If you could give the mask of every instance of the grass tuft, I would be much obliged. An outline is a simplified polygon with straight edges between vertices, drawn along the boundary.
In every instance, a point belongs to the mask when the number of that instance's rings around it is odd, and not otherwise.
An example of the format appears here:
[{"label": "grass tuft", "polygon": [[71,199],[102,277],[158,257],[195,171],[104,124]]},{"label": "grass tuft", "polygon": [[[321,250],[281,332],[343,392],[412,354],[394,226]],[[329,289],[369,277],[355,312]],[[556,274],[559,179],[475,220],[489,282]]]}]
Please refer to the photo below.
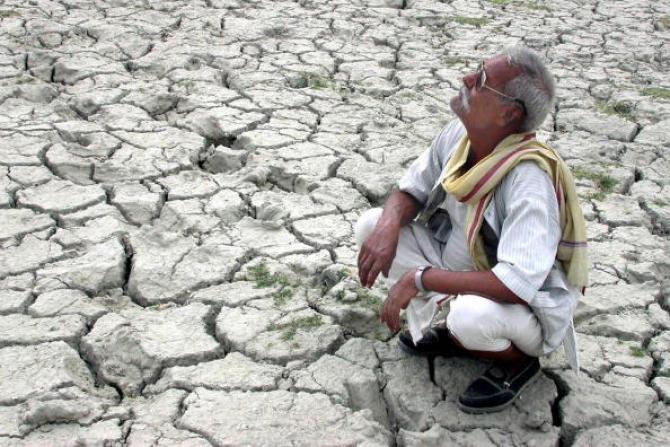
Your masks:
[{"label": "grass tuft", "polygon": [[281,273],[271,273],[264,262],[248,268],[249,278],[256,282],[255,283],[254,288],[261,288],[276,287],[278,288],[277,292],[273,296],[275,304],[280,306],[286,303],[288,299],[292,298],[299,283],[294,283],[285,275]]},{"label": "grass tuft", "polygon": [[323,324],[323,319],[321,315],[311,315],[313,316],[299,318],[288,323],[278,325],[272,324],[269,326],[269,330],[281,330],[282,332],[280,339],[284,341],[292,341],[297,333],[298,330],[302,329],[308,331],[320,326]]},{"label": "grass tuft", "polygon": [[663,88],[659,87],[648,87],[650,88],[645,88],[640,92],[644,96],[651,96],[657,98],[670,99],[670,89]]},{"label": "grass tuft", "polygon": [[655,20],[655,25],[657,29],[659,28],[665,30],[666,30],[670,29],[670,16],[661,16]]},{"label": "grass tuft", "polygon": [[631,346],[629,347],[631,354],[635,357],[645,357],[647,354],[647,350],[642,347],[635,346]]},{"label": "grass tuft", "polygon": [[478,17],[454,16],[449,19],[460,24],[474,26],[478,28],[484,26],[490,22],[489,18]]},{"label": "grass tuft", "polygon": [[21,15],[16,11],[14,10],[0,10],[0,18],[4,18],[17,17]]},{"label": "grass tuft", "polygon": [[284,37],[288,35],[290,31],[288,27],[281,25],[277,26],[275,26],[267,28],[263,30],[263,34],[268,37],[272,38],[277,37]]},{"label": "grass tuft", "polygon": [[383,301],[377,296],[362,288],[356,289],[356,293],[358,297],[358,302],[361,306],[374,311],[378,315]]},{"label": "grass tuft", "polygon": [[609,193],[613,192],[619,181],[608,175],[586,169],[581,167],[578,167],[572,170],[573,176],[577,179],[586,179],[592,181],[598,190],[587,194],[586,198],[599,201],[603,201]]},{"label": "grass tuft", "polygon": [[552,10],[550,7],[542,3],[542,4],[536,1],[528,1],[522,4],[525,8],[532,10],[539,11],[546,11],[548,12]]},{"label": "grass tuft", "polygon": [[612,103],[608,103],[603,101],[597,104],[597,109],[602,113],[609,115],[614,115],[619,116],[627,120],[631,121],[635,121],[635,114],[634,116],[635,105],[628,101],[616,101]]}]

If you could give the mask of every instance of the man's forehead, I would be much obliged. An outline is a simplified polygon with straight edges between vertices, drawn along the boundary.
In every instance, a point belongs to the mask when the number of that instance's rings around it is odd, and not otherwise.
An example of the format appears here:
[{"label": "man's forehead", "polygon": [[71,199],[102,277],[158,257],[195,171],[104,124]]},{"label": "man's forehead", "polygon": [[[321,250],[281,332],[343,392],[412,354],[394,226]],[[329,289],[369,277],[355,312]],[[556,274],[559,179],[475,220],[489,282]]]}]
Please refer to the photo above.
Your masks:
[{"label": "man's forehead", "polygon": [[484,60],[484,68],[487,74],[487,77],[493,81],[503,81],[505,82],[517,76],[520,72],[519,68],[510,64],[508,57],[504,55],[497,55]]}]

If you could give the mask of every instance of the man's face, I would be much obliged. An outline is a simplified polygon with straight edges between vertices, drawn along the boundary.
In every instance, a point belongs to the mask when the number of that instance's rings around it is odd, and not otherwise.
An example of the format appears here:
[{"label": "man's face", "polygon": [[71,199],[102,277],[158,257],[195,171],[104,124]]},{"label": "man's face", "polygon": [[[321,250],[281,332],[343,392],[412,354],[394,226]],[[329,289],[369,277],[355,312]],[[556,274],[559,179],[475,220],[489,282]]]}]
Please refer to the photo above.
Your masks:
[{"label": "man's face", "polygon": [[467,129],[484,129],[492,125],[499,124],[504,108],[510,106],[501,96],[492,90],[502,91],[507,82],[519,74],[519,70],[514,67],[510,66],[505,56],[496,56],[483,62],[483,69],[486,74],[486,86],[492,88],[477,88],[478,80],[481,80],[481,73],[473,72],[466,75],[462,78],[463,85],[460,90],[459,94],[451,99],[450,104],[452,110],[461,120]]}]

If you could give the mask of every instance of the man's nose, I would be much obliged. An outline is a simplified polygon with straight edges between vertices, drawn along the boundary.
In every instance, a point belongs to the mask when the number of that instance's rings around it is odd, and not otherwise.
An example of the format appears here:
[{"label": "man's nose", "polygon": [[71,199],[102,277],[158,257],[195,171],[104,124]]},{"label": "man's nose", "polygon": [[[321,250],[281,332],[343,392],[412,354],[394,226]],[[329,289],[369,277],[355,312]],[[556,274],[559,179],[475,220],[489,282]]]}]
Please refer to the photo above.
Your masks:
[{"label": "man's nose", "polygon": [[472,72],[465,75],[464,75],[462,79],[463,83],[468,89],[472,89],[474,85],[476,78],[476,73]]}]

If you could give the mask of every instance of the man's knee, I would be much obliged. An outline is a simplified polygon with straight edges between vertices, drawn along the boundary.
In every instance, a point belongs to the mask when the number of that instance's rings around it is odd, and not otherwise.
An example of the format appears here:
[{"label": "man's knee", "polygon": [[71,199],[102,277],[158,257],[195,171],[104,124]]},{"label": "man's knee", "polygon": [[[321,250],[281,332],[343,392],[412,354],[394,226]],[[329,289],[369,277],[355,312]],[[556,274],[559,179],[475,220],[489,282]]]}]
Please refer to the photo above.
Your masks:
[{"label": "man's knee", "polygon": [[359,218],[355,225],[354,229],[355,239],[358,247],[360,247],[374,229],[383,211],[381,208],[373,208],[364,212]]},{"label": "man's knee", "polygon": [[505,349],[507,342],[499,338],[496,327],[499,315],[496,314],[496,307],[494,302],[485,298],[473,295],[461,295],[451,302],[449,313],[447,317],[447,327],[456,339],[467,349],[485,351],[496,351]]}]

